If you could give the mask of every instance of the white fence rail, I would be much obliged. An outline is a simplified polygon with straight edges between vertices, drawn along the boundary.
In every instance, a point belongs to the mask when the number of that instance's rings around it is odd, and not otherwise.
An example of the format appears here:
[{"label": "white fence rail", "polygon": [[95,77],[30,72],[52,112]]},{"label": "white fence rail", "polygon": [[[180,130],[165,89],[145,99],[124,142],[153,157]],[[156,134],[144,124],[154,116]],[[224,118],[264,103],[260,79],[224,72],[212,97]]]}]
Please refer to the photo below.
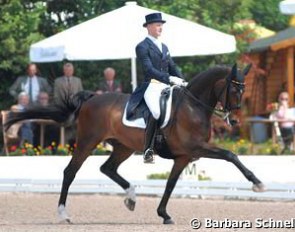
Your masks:
[{"label": "white fence rail", "polygon": [[[187,180],[179,180],[175,189],[174,188],[173,196],[184,197],[197,197],[201,198],[208,197],[218,197],[244,199],[267,200],[295,200],[295,186],[287,184],[266,184],[267,191],[262,193],[256,193],[251,191],[252,185],[250,183],[203,181]],[[54,180],[23,179],[0,179],[0,192],[24,192],[47,193],[59,193],[61,188],[61,180],[59,179]],[[89,193],[112,194],[124,194],[124,191],[115,183],[110,180],[85,180],[81,179],[79,180],[75,180],[71,186],[70,193]],[[166,184],[166,180],[145,180],[141,181],[131,181],[136,187],[136,193],[142,195],[162,196]]]}]

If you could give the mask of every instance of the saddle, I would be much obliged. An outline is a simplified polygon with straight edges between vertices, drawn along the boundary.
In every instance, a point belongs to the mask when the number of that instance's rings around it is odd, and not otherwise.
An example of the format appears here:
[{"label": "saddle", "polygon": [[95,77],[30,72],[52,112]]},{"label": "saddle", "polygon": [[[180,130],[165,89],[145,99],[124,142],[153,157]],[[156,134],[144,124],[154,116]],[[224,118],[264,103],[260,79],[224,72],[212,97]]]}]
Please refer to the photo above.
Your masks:
[{"label": "saddle", "polygon": [[[166,139],[161,129],[165,127],[168,123],[170,119],[172,106],[172,100],[174,91],[180,87],[175,86],[166,88],[162,92],[160,98],[160,106],[161,114],[158,123],[160,129],[157,132],[155,140],[154,149],[157,154],[163,158],[170,159],[174,159],[173,154],[169,148],[167,144]],[[135,112],[132,112],[132,117],[129,119],[127,119],[127,113],[128,103],[127,103],[124,111],[123,120],[123,124],[127,126],[145,129],[147,120],[151,113],[150,112],[145,102],[146,101],[142,101],[138,107],[137,107]]]},{"label": "saddle", "polygon": [[[133,112],[129,114],[127,111],[128,107],[128,101],[125,107],[123,118],[123,124],[130,127],[133,127],[145,129],[146,127],[146,123],[150,115],[150,111],[148,107],[145,102],[146,101],[141,101],[141,102]],[[159,126],[160,128],[164,128],[168,123],[170,118],[172,103],[172,94],[175,87],[174,85],[173,87],[169,87],[163,90],[160,97],[160,108],[161,112],[159,120]],[[127,118],[127,115],[132,115],[131,117]]]}]

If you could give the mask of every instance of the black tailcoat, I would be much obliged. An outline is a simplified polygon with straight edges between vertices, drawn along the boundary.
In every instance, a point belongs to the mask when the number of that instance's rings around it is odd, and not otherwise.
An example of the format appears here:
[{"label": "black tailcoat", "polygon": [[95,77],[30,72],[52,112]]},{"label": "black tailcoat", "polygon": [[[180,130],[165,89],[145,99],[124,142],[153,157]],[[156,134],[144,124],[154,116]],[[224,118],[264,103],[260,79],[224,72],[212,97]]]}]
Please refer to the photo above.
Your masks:
[{"label": "black tailcoat", "polygon": [[169,80],[169,76],[177,76],[183,78],[181,73],[174,62],[171,57],[167,46],[162,43],[162,53],[159,49],[149,38],[146,38],[136,46],[136,55],[138,60],[142,67],[144,75],[144,80],[135,90],[132,94],[128,104],[127,114],[127,118],[132,117],[135,112],[135,110],[140,103],[143,99],[144,94],[151,80],[151,79],[155,79],[161,82],[166,84],[170,84]]}]

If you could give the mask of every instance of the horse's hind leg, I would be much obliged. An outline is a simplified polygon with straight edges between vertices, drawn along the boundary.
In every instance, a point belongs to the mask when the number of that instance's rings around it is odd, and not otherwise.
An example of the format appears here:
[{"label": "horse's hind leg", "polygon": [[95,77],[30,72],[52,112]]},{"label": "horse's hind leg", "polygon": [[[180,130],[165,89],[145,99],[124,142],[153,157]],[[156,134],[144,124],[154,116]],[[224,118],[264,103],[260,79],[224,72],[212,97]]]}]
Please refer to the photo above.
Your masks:
[{"label": "horse's hind leg", "polygon": [[247,179],[253,183],[253,185],[252,190],[256,192],[261,192],[265,191],[265,188],[262,182],[255,176],[253,172],[252,172],[244,166],[244,165],[239,159],[236,155],[231,152],[227,150],[216,148],[215,148],[211,150],[209,149],[204,152],[207,154],[200,156],[205,158],[222,159],[228,161],[234,164],[243,174]]},{"label": "horse's hind leg", "polygon": [[89,155],[91,151],[95,146],[98,143],[92,139],[88,139],[84,138],[79,141],[78,139],[77,147],[74,153],[70,162],[64,171],[64,177],[63,179],[61,192],[58,205],[58,214],[61,221],[65,221],[70,223],[70,219],[65,209],[66,201],[68,193],[69,188],[74,179],[76,175],[76,174],[86,159]]},{"label": "horse's hind leg", "polygon": [[135,192],[134,186],[130,185],[130,183],[117,173],[117,170],[120,164],[126,160],[133,152],[134,151],[116,141],[112,142],[113,147],[113,151],[111,155],[107,161],[100,167],[101,172],[108,176],[110,178],[115,182],[121,186],[126,192],[127,196],[124,202],[127,208],[132,211],[134,210],[136,201]]},{"label": "horse's hind leg", "polygon": [[164,219],[163,222],[165,224],[174,224],[174,222],[171,218],[167,213],[166,208],[168,201],[177,182],[180,175],[183,170],[189,162],[191,160],[186,156],[179,156],[174,159],[174,164],[171,172],[166,185],[165,191],[157,210],[158,215]]}]

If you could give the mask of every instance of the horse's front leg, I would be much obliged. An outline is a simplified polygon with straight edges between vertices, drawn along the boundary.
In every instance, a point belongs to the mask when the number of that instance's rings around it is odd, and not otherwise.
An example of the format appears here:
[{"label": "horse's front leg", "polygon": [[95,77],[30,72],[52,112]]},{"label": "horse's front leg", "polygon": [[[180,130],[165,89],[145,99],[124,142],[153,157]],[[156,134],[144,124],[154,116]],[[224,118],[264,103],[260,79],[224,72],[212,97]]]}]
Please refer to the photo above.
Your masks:
[{"label": "horse's front leg", "polygon": [[166,208],[167,204],[173,190],[176,184],[179,177],[183,170],[189,162],[191,160],[186,156],[181,156],[175,158],[173,167],[168,179],[163,197],[162,198],[157,210],[158,214],[158,215],[164,219],[163,223],[166,224],[174,224],[174,222],[168,214],[167,215]]},{"label": "horse's front leg", "polygon": [[59,200],[58,205],[58,214],[60,221],[64,221],[70,223],[71,223],[70,218],[66,210],[66,202],[70,185],[71,185],[76,175],[76,174],[86,159],[91,150],[92,149],[85,150],[85,152],[80,149],[80,146],[77,146],[77,148],[73,155],[71,160],[66,168],[65,167],[61,191]]},{"label": "horse's front leg", "polygon": [[234,164],[243,174],[247,179],[253,183],[253,185],[252,190],[256,192],[261,192],[265,191],[265,188],[262,182],[255,176],[253,172],[246,168],[243,163],[239,160],[238,156],[236,155],[230,151],[218,148],[214,148],[212,149],[206,149],[201,152],[202,153],[201,157],[208,158],[218,159],[222,159],[230,162]]}]

